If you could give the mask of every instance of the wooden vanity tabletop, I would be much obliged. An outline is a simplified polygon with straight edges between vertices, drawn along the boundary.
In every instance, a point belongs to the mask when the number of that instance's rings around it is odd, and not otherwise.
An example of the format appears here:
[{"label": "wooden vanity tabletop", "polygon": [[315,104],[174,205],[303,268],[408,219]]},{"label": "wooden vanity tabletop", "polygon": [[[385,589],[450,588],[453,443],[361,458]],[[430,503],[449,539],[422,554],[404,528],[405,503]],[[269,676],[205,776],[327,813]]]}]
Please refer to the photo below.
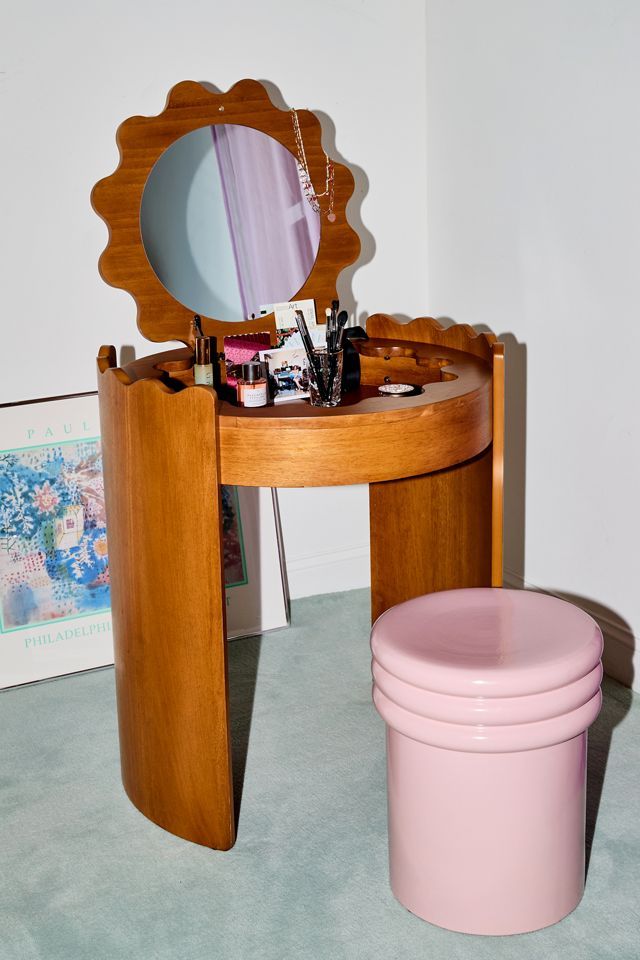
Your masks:
[{"label": "wooden vanity tabletop", "polygon": [[[420,363],[403,356],[393,356],[386,366],[383,357],[374,362],[375,370],[388,371],[392,382],[420,383],[424,366],[424,379],[432,378],[440,365],[442,381],[426,383],[421,395],[404,398],[381,397],[375,384],[365,384],[346,396],[338,408],[314,408],[305,400],[294,400],[259,408],[240,407],[223,399],[219,403],[221,481],[227,484],[282,487],[338,485],[375,482],[431,472],[467,460],[483,451],[491,443],[491,369],[487,363],[471,354],[449,348],[423,345]],[[150,377],[162,377],[167,390],[177,380],[181,388],[193,385],[190,351],[186,348],[136,360],[124,368],[132,381]],[[411,350],[416,345],[395,340],[394,348]],[[371,362],[363,357],[363,376],[371,375]]]},{"label": "wooden vanity tabletop", "polygon": [[[448,350],[445,357],[452,362],[441,368],[445,379],[432,383],[425,382],[428,374],[424,373],[424,381],[420,376],[420,367],[411,361],[411,367],[405,362],[392,359],[389,366],[392,381],[422,385],[425,392],[417,396],[405,397],[385,397],[378,394],[378,384],[361,385],[359,389],[347,393],[342,399],[340,406],[332,408],[312,407],[308,401],[292,400],[260,408],[237,407],[234,403],[222,402],[220,416],[241,418],[296,419],[344,417],[357,418],[371,414],[383,415],[420,409],[426,406],[466,395],[480,389],[491,381],[491,371],[487,364],[475,357],[455,350]],[[444,357],[442,347],[423,347],[435,359]],[[329,425],[317,423],[317,427]]]}]

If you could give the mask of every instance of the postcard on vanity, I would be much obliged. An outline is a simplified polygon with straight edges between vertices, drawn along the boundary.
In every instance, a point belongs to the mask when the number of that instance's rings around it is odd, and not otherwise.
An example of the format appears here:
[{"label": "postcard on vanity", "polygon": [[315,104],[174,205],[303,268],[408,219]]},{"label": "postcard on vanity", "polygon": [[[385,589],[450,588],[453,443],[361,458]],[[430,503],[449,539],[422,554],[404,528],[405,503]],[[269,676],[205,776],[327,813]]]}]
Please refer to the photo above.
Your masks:
[{"label": "postcard on vanity", "polygon": [[303,314],[307,326],[315,326],[317,322],[316,317],[315,301],[312,299],[307,299],[296,301],[289,301],[271,304],[260,305],[260,315],[272,312],[274,313],[276,326],[276,330],[287,330],[292,328],[296,328],[295,311],[300,310]]},{"label": "postcard on vanity", "polygon": [[292,301],[260,306],[261,313],[273,312],[275,317],[277,346],[281,348],[301,345],[301,341],[295,318],[295,310],[301,310],[304,316],[307,327],[313,339],[313,331],[317,329],[315,302],[312,298],[306,300]]},{"label": "postcard on vanity", "polygon": [[266,367],[270,393],[276,404],[291,400],[303,399],[309,397],[308,363],[305,348],[301,344],[297,347],[268,350],[260,353],[260,359]]},{"label": "postcard on vanity", "polygon": [[0,683],[0,688],[67,674],[113,663],[108,556],[97,393],[0,406]]}]

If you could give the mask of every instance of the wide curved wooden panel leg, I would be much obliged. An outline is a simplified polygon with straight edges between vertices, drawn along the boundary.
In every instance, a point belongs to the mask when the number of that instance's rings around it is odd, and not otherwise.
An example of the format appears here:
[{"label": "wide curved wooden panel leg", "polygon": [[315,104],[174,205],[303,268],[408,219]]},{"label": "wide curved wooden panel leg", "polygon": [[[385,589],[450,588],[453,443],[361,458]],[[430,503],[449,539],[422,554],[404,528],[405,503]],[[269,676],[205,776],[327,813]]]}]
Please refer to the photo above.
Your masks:
[{"label": "wide curved wooden panel leg", "polygon": [[492,448],[488,447],[479,457],[445,470],[409,478],[370,484],[371,584],[373,620],[393,605],[429,592],[465,587],[492,586],[492,517],[493,467]]},{"label": "wide curved wooden panel leg", "polygon": [[229,732],[220,490],[216,446],[216,394],[208,387],[193,387],[174,394],[158,380],[131,381],[123,371],[116,368],[113,348],[102,348],[98,363],[115,650],[117,700],[123,784],[131,800],[149,819],[180,837],[218,849],[229,849],[235,840]]}]

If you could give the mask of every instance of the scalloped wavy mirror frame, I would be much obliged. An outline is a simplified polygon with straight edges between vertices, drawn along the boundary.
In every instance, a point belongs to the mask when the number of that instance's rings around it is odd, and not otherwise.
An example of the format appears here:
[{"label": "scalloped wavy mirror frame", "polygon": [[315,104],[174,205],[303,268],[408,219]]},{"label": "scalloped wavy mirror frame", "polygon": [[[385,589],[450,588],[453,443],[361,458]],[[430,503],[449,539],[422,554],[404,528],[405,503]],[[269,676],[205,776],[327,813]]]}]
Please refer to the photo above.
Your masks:
[{"label": "scalloped wavy mirror frame", "polygon": [[[226,93],[213,93],[196,81],[184,81],[171,88],[164,111],[154,117],[130,117],[119,126],[116,137],[120,153],[120,163],[114,173],[98,182],[91,193],[92,206],[109,228],[109,241],[99,261],[100,274],[108,284],[129,291],[137,305],[137,325],[144,337],[154,342],[180,341],[186,344],[192,343],[191,322],[194,312],[174,298],[156,276],[146,256],[140,230],[140,206],[148,175],[161,154],[179,138],[203,126],[235,123],[256,129],[272,137],[296,156],[297,151],[291,111],[278,108],[272,103],[264,86],[257,81],[246,79],[238,82]],[[319,307],[327,306],[337,295],[336,286],[339,273],[358,258],[360,247],[359,237],[346,220],[346,205],[354,190],[353,176],[347,167],[334,161],[334,220],[321,216],[320,241],[316,260],[306,282],[290,299],[314,299]],[[321,143],[321,126],[316,116],[308,110],[298,110],[297,115],[309,172],[314,187],[325,184],[327,159]],[[214,317],[202,317],[204,333],[214,337],[268,330],[275,333],[275,317],[271,314],[253,321],[228,322]]]}]

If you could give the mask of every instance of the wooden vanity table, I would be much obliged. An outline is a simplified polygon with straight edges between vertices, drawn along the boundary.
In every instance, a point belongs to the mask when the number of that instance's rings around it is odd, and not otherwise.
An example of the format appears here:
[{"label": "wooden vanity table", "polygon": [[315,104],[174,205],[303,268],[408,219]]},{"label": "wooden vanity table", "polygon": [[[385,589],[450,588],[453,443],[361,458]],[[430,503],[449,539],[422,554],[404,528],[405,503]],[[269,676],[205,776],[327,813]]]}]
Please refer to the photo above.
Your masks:
[{"label": "wooden vanity table", "polygon": [[[193,385],[191,323],[194,310],[172,295],[150,264],[141,235],[140,208],[147,179],[162,152],[191,131],[222,123],[244,125],[269,135],[300,159],[300,135],[312,184],[329,184],[329,163],[321,146],[319,121],[310,113],[276,109],[259,83],[244,80],[222,95],[189,81],[174,87],[160,116],[127,120],[117,132],[122,159],[117,171],[94,187],[92,202],[109,227],[110,241],[101,259],[101,273],[108,282],[131,292],[138,305],[138,327],[151,341],[181,340],[187,347],[144,358],[118,369],[113,347],[101,347],[98,361],[122,774],[128,797],[147,817],[174,834],[217,849],[228,849],[235,841],[228,704],[220,485],[294,487],[369,483],[371,530],[372,620],[393,604],[433,590],[502,584],[502,484],[504,397],[503,344],[464,325],[445,329],[428,317],[402,325],[381,314],[367,320],[368,340],[358,342],[362,384],[335,409],[312,408],[305,400],[255,409],[241,408],[221,399],[213,388]],[[338,272],[356,259],[360,245],[344,212],[354,184],[347,167],[331,163],[331,209],[320,208],[320,239],[312,269],[301,287],[290,291],[290,299],[315,298],[319,315],[334,297]],[[219,342],[230,333],[266,330],[275,335],[273,315],[246,323],[224,322],[202,313],[204,331]],[[386,380],[422,385],[422,394],[402,399],[379,397],[376,387]]]}]

